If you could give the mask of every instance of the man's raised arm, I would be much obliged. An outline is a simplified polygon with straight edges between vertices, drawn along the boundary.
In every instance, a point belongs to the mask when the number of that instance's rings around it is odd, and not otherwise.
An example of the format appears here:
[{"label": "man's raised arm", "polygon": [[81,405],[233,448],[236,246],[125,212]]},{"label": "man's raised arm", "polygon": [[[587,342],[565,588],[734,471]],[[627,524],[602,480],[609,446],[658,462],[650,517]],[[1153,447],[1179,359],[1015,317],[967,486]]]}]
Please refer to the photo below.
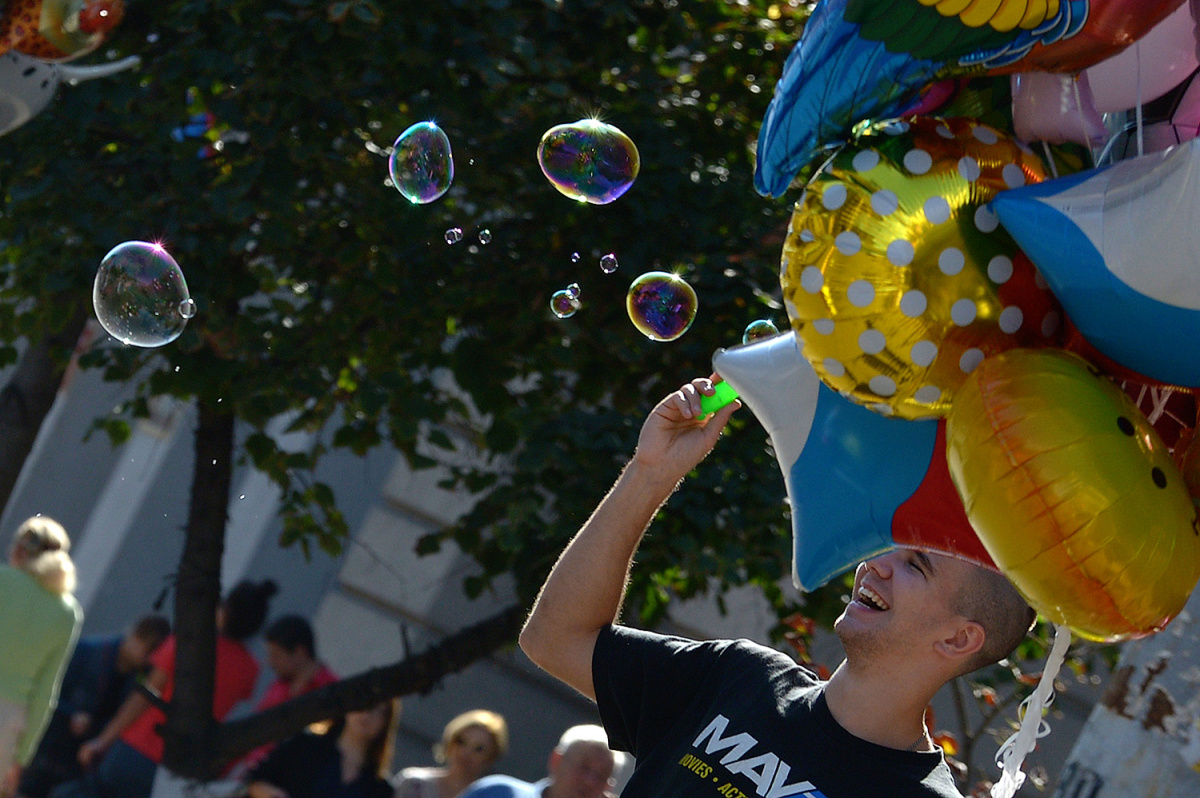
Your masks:
[{"label": "man's raised arm", "polygon": [[617,619],[634,553],[650,521],[677,485],[711,450],[732,413],[741,405],[737,401],[701,421],[700,396],[714,393],[710,379],[696,379],[663,399],[653,410],[642,427],[635,454],[614,485],[556,562],[542,589],[519,639],[524,652],[543,669],[593,700],[592,653],[599,632]]}]

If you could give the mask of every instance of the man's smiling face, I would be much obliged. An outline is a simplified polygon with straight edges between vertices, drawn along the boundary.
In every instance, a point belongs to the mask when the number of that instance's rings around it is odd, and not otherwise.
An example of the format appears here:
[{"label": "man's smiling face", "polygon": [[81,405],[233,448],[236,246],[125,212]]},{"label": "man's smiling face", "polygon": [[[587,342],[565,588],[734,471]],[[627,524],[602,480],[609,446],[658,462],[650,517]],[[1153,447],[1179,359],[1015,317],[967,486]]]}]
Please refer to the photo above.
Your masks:
[{"label": "man's smiling face", "polygon": [[954,625],[963,619],[952,609],[954,597],[972,574],[972,566],[955,558],[902,547],[860,564],[856,572],[851,600],[833,626],[846,650],[847,659],[852,662],[867,658],[890,658],[929,649],[943,635],[950,633]]}]

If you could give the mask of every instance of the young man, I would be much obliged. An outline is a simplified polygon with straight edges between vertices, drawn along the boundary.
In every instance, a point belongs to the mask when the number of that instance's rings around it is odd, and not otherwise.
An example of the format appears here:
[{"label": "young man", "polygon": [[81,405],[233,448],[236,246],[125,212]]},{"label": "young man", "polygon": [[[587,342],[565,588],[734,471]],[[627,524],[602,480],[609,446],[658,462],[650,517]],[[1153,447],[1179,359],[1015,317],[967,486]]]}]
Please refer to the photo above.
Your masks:
[{"label": "young man", "polygon": [[527,783],[504,775],[488,776],[477,781],[460,794],[459,798],[609,798],[613,772],[617,762],[603,729],[594,725],[580,725],[569,728],[561,737],[548,760],[548,777],[536,783]]},{"label": "young man", "polygon": [[82,743],[105,726],[135,685],[136,679],[147,671],[151,654],[170,633],[170,623],[163,615],[149,614],[140,618],[122,634],[81,638],[72,654],[61,685],[57,705],[33,759],[22,774],[18,794],[26,798],[44,798],[52,787],[81,776],[82,771],[75,757]]},{"label": "young man", "polygon": [[895,550],[858,566],[852,600],[834,626],[847,655],[828,682],[820,682],[784,654],[744,641],[694,642],[615,626],[633,556],[649,522],[677,485],[710,452],[738,402],[701,421],[700,395],[713,393],[712,382],[701,378],[660,401],[642,427],[636,453],[608,495],[563,553],[547,580],[521,635],[522,649],[543,669],[595,700],[614,748],[633,752],[637,766],[622,795],[626,798],[747,798],[755,794],[767,798],[858,798],[959,797],[947,764],[924,730],[924,711],[937,690],[949,680],[1007,656],[1028,630],[1035,616],[1005,578],[957,559],[915,550]]}]

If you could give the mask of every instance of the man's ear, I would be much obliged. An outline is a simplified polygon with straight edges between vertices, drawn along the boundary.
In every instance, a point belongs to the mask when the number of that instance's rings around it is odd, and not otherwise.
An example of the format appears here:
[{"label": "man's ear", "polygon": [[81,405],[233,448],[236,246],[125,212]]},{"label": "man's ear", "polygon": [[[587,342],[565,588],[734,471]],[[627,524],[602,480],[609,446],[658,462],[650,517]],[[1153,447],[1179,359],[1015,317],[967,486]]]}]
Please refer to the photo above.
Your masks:
[{"label": "man's ear", "polygon": [[950,636],[938,640],[935,645],[935,650],[945,658],[958,661],[965,661],[982,649],[986,639],[986,634],[983,628],[979,623],[972,621],[963,621]]},{"label": "man's ear", "polygon": [[547,765],[547,773],[553,778],[556,774],[557,769],[562,757],[562,753],[555,749],[552,749],[549,755]]}]

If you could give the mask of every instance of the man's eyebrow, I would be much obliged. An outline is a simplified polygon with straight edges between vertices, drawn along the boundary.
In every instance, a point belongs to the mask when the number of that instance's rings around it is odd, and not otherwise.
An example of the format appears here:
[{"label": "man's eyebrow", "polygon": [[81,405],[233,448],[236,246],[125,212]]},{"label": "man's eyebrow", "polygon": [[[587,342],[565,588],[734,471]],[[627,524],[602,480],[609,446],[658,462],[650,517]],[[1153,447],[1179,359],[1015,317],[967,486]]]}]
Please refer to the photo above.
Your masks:
[{"label": "man's eyebrow", "polygon": [[921,562],[923,567],[926,568],[931,575],[936,574],[936,570],[931,560],[926,553],[920,550],[914,550],[915,555]]}]

